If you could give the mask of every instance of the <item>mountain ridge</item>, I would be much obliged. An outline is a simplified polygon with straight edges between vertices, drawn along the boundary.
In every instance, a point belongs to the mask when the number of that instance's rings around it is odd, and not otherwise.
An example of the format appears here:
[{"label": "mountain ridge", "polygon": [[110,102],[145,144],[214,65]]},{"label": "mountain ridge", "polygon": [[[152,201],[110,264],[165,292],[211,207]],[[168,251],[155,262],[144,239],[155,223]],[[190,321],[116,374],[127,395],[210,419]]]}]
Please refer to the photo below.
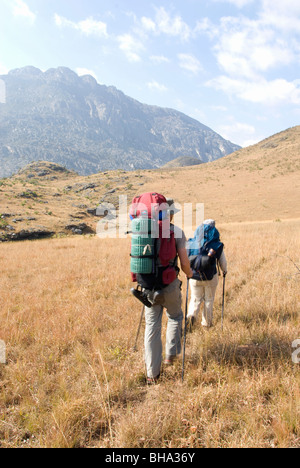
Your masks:
[{"label": "mountain ridge", "polygon": [[176,110],[143,104],[114,87],[101,85],[90,75],[79,76],[73,71],[65,67],[53,68],[43,72],[37,68],[30,66],[13,70],[0,77],[5,83],[6,91],[6,101],[0,105],[0,177],[7,177],[32,161],[45,160],[60,164],[85,176],[105,170],[123,169],[127,170],[148,169],[155,169],[182,155],[197,158],[202,162],[214,161],[241,148],[226,140],[208,127],[194,119]]},{"label": "mountain ridge", "polygon": [[86,234],[95,234],[98,222],[97,207],[101,205],[119,207],[120,198],[126,196],[129,205],[135,196],[145,192],[156,191],[172,198],[183,207],[186,202],[194,208],[200,203],[204,205],[206,218],[213,218],[219,224],[248,222],[252,223],[300,218],[299,198],[300,194],[300,126],[277,134],[251,147],[245,148],[231,155],[212,162],[188,167],[162,168],[154,170],[124,171],[123,170],[103,172],[88,176],[81,176],[53,162],[41,161],[30,164],[10,178],[0,180],[0,241],[32,239],[44,237]]}]

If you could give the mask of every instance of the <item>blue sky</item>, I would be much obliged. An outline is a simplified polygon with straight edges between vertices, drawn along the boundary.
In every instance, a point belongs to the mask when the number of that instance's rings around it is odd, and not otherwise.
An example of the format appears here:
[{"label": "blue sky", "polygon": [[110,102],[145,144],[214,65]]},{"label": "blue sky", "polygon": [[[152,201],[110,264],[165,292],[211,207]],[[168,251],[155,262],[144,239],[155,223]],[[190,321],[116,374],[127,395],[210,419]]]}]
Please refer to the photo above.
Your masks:
[{"label": "blue sky", "polygon": [[12,69],[32,65],[43,70],[64,65],[81,74],[91,74],[102,84],[115,86],[126,94],[144,103],[176,109],[200,121],[233,142],[246,147],[275,133],[300,124],[300,0],[153,0],[0,0],[0,75]]}]

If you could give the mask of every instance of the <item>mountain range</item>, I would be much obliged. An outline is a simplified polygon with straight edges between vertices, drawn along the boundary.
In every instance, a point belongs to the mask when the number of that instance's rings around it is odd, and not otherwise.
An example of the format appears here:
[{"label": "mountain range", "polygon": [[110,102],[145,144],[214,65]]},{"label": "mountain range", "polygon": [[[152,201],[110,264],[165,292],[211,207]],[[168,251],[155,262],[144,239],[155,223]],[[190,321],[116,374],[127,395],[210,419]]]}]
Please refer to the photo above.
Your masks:
[{"label": "mountain range", "polygon": [[8,177],[31,162],[45,160],[59,164],[82,175],[90,175],[101,171],[118,169],[129,170],[158,168],[175,159],[182,157],[198,159],[200,163],[213,161],[236,151],[241,147],[226,140],[208,127],[176,110],[143,104],[129,97],[114,87],[101,85],[90,75],[80,77],[70,69],[63,67],[43,71],[31,66],[10,71],[7,75],[0,76],[0,80],[5,83],[5,102],[0,103],[0,177]]},{"label": "mountain range", "polygon": [[[119,208],[120,196],[127,197],[128,205],[133,198],[145,192],[155,191],[175,200],[184,209],[178,213],[179,218],[186,215],[184,204],[192,205],[194,216],[198,203],[203,204],[206,218],[214,218],[218,224],[234,223],[238,233],[239,223],[248,222],[251,232],[255,230],[254,223],[270,220],[278,222],[285,219],[296,218],[300,219],[300,207],[299,203],[300,191],[300,126],[279,133],[253,146],[245,148],[210,163],[180,167],[176,166],[151,170],[126,171],[122,170],[100,172],[92,175],[82,176],[52,162],[40,161],[29,164],[12,177],[0,180],[0,241],[31,239],[44,237],[86,234],[95,234],[99,220],[98,205]],[[186,235],[192,235],[194,230],[184,221]],[[291,232],[291,239],[297,238],[298,233]],[[267,243],[262,239],[262,249]],[[180,166],[187,161],[179,161]]]}]

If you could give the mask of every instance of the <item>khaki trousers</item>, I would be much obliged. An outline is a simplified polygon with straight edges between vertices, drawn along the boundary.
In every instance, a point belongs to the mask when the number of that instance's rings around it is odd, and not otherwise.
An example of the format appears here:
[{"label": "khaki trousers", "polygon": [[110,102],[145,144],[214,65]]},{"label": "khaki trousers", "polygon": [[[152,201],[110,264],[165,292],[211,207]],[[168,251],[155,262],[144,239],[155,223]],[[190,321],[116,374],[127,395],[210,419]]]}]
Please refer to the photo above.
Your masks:
[{"label": "khaki trousers", "polygon": [[213,308],[215,296],[219,280],[218,278],[218,274],[216,274],[211,281],[199,281],[191,279],[190,281],[191,297],[189,305],[188,314],[188,318],[195,317],[193,318],[197,319],[201,308],[202,303],[204,303],[204,306],[202,314],[202,326],[211,327],[213,323]]},{"label": "khaki trousers", "polygon": [[182,328],[183,314],[181,304],[182,300],[181,289],[181,283],[177,278],[172,284],[163,289],[164,299],[161,305],[154,305],[150,308],[145,307],[145,320],[146,324],[145,331],[145,360],[148,378],[155,378],[160,374],[162,359],[162,322],[163,310],[165,307],[168,319],[166,335],[166,346],[165,353],[168,358],[181,353],[181,344]]}]

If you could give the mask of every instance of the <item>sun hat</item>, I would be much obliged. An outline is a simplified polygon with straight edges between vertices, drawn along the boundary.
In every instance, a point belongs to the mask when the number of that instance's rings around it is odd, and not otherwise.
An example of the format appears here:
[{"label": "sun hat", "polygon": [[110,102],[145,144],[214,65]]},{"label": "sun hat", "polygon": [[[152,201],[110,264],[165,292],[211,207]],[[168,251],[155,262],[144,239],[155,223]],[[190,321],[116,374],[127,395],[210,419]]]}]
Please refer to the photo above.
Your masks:
[{"label": "sun hat", "polygon": [[166,199],[168,206],[169,204],[169,213],[171,214],[175,214],[181,211],[180,209],[176,208],[174,200],[175,199],[169,198]]}]

